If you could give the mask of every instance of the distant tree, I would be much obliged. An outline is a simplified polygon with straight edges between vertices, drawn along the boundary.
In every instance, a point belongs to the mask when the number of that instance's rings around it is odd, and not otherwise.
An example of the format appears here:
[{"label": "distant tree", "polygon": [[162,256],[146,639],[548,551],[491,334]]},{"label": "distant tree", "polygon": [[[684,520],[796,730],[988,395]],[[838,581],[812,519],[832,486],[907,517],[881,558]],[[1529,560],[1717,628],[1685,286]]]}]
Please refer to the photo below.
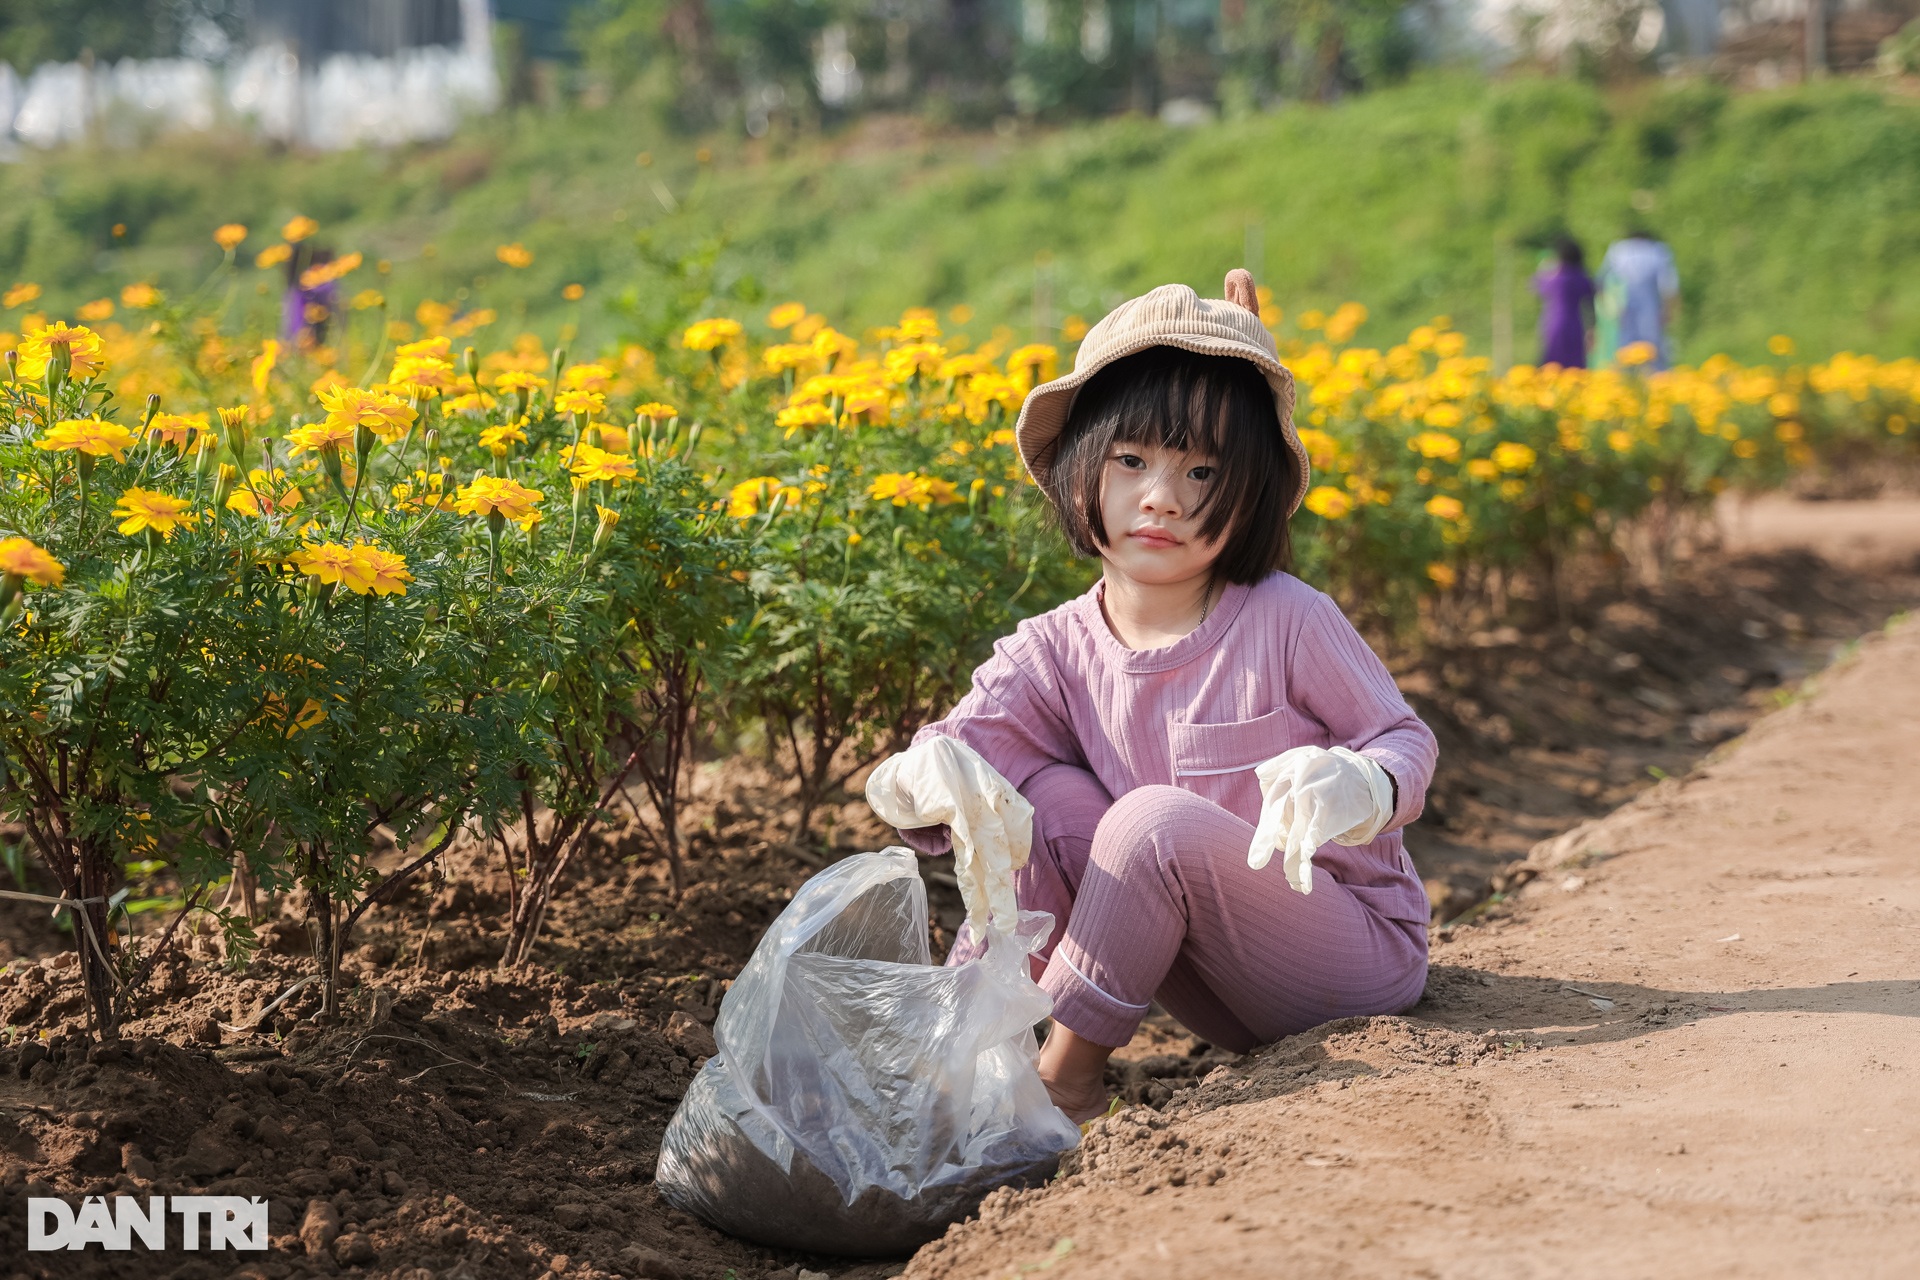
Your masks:
[{"label": "distant tree", "polygon": [[164,5],[154,0],[0,0],[0,57],[22,73],[45,61],[74,61],[89,51],[94,58],[111,60],[129,56],[150,56],[157,51],[160,21]]}]

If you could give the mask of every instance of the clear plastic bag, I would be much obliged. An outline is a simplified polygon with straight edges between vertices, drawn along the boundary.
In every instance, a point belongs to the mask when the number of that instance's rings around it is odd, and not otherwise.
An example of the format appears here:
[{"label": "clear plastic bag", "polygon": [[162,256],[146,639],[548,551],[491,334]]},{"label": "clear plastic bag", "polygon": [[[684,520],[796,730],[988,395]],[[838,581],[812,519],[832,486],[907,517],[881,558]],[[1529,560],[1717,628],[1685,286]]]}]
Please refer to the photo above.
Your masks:
[{"label": "clear plastic bag", "polygon": [[766,1244],[837,1254],[883,1256],[908,1253],[969,1214],[996,1186],[1030,1184],[1048,1176],[1079,1137],[1078,1127],[1051,1103],[1037,1073],[1034,1025],[1050,1013],[1050,998],[1030,980],[1029,958],[1053,928],[1050,915],[1022,912],[1012,932],[989,930],[986,954],[953,968],[931,965],[926,896],[911,850],[894,848],[844,859],[810,879],[772,925],[723,1002],[715,1029],[719,1052],[701,1069],[664,1135],[655,1181],[667,1201],[732,1234]]}]

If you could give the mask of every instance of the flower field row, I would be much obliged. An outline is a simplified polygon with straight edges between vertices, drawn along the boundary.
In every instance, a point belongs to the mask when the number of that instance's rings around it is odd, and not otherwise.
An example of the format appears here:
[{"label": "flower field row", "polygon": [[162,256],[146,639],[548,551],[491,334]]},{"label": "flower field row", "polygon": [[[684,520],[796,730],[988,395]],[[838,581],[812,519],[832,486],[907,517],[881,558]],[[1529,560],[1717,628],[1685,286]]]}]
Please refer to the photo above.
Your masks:
[{"label": "flower field row", "polygon": [[[571,862],[619,787],[637,785],[652,804],[659,851],[680,884],[678,811],[696,744],[761,737],[799,780],[800,828],[849,775],[949,705],[997,635],[1083,586],[1090,574],[1050,532],[1013,448],[1011,427],[1026,393],[1060,368],[1054,346],[969,339],[928,309],[856,338],[795,303],[749,319],[697,318],[657,351],[629,344],[578,361],[528,335],[497,341],[492,313],[424,302],[405,320],[368,290],[338,316],[312,314],[298,343],[228,331],[214,282],[183,304],[144,284],[123,291],[121,319],[95,329],[18,313],[0,399],[0,701],[8,810],[70,900],[95,1015],[110,1028],[150,962],[125,945],[129,889],[166,870],[178,877],[177,909],[213,912],[244,954],[248,923],[211,906],[206,892],[238,868],[267,888],[307,888],[327,984],[357,920],[465,831],[499,846],[515,876],[505,962],[524,962]],[[1903,445],[1920,410],[1920,363],[1855,357],[1756,369],[1721,360],[1667,373],[1516,368],[1497,375],[1441,320],[1385,351],[1350,345],[1365,312],[1351,304],[1328,317],[1265,312],[1301,382],[1300,425],[1317,473],[1296,536],[1302,575],[1339,596],[1408,620],[1422,599],[1484,592],[1491,575],[1542,571],[1649,514],[1697,511],[1728,486],[1768,486],[1834,450]],[[244,229],[221,228],[230,273]]]}]

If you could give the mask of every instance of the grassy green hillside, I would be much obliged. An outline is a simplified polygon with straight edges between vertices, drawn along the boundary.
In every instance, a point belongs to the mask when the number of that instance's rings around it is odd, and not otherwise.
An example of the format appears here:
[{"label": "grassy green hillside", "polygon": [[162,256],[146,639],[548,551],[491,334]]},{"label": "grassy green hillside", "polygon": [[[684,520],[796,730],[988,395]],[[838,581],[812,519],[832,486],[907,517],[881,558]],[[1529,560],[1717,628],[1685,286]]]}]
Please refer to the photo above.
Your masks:
[{"label": "grassy green hillside", "polygon": [[[218,259],[209,231],[234,219],[256,228],[249,256],[293,213],[319,218],[327,243],[391,261],[389,278],[364,268],[349,287],[381,286],[399,307],[464,290],[548,332],[573,320],[587,342],[624,333],[647,339],[694,310],[756,311],[762,301],[795,296],[850,323],[881,321],[913,303],[972,303],[981,321],[1028,329],[1037,275],[1059,320],[1172,278],[1210,289],[1247,255],[1289,312],[1355,298],[1374,310],[1368,333],[1383,340],[1440,311],[1485,343],[1491,333],[1501,243],[1508,244],[1518,357],[1531,353],[1530,245],[1564,226],[1598,252],[1637,215],[1673,242],[1684,277],[1683,354],[1761,356],[1767,334],[1788,332],[1811,354],[1847,348],[1899,355],[1920,348],[1920,104],[1861,81],[1736,96],[1705,84],[1657,85],[1611,98],[1575,82],[1435,79],[1353,100],[1187,130],[1123,119],[1032,137],[863,135],[771,145],[719,141],[705,164],[690,144],[644,133],[620,111],[494,118],[440,148],[308,157],[227,141],[171,142],[132,152],[66,152],[0,168],[0,282],[37,281],[58,310],[140,279],[187,288]],[[515,239],[534,251],[533,266],[516,272],[494,261],[495,246]],[[256,307],[272,304],[271,273],[260,273]],[[563,302],[562,286],[584,284],[583,302]]]}]

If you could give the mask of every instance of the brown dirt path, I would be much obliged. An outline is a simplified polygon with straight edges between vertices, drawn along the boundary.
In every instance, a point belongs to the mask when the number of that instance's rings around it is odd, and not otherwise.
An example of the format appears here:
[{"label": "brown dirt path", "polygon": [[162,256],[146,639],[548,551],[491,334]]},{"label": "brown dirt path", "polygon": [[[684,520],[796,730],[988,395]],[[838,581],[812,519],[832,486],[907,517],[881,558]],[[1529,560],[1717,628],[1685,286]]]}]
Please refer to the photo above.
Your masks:
[{"label": "brown dirt path", "polygon": [[1873,634],[1800,697],[1683,779],[1668,780],[1616,813],[1536,848],[1540,876],[1511,900],[1438,940],[1427,998],[1406,1017],[1334,1023],[1222,1067],[1159,1114],[1137,1107],[1101,1123],[1058,1182],[1026,1195],[999,1193],[980,1217],[920,1253],[905,1272],[913,1280],[990,1277],[1373,1277],[1910,1276],[1920,1251],[1920,867],[1912,843],[1920,824],[1920,622]]}]

